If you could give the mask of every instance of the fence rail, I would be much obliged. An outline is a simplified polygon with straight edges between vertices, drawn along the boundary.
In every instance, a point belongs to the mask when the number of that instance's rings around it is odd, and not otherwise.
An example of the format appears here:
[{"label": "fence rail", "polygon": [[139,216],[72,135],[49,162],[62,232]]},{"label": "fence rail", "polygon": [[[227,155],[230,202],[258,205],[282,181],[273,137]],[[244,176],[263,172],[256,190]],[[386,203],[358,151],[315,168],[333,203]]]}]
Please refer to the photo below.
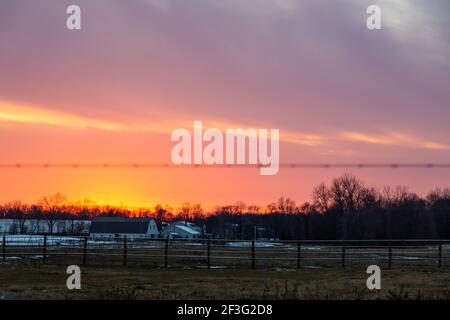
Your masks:
[{"label": "fence rail", "polygon": [[159,267],[236,268],[240,267],[253,268],[295,268],[348,267],[371,264],[384,265],[389,268],[397,266],[447,266],[450,255],[450,240],[314,240],[300,241],[201,239],[192,240],[182,239],[101,238],[83,237],[5,235],[1,237],[2,261],[19,260],[40,260],[44,263],[59,264],[103,265],[117,264],[128,265],[144,265]]}]

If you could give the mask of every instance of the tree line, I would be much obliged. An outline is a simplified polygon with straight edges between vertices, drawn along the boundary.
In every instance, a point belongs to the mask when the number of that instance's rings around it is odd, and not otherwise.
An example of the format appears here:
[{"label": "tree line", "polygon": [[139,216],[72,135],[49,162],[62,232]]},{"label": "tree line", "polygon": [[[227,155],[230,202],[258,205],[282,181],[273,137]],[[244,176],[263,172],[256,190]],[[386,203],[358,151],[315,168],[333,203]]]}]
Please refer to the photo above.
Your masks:
[{"label": "tree line", "polygon": [[450,188],[432,190],[425,197],[421,197],[405,186],[386,186],[379,190],[366,184],[352,174],[346,174],[332,180],[330,184],[321,183],[313,188],[311,200],[298,205],[290,197],[282,197],[264,207],[256,205],[248,205],[240,201],[232,205],[221,206],[211,210],[204,210],[200,204],[185,203],[176,209],[166,205],[158,205],[153,208],[144,208],[132,210],[124,207],[100,206],[91,201],[69,203],[64,195],[58,194],[44,197],[35,204],[28,205],[18,201],[6,203],[0,206],[0,218],[15,219],[19,224],[28,219],[45,220],[49,225],[49,230],[54,230],[51,226],[59,220],[89,220],[99,216],[127,216],[143,218],[151,217],[156,219],[160,226],[165,222],[180,220],[190,221],[205,227],[209,235],[218,238],[249,239],[261,238],[291,240],[338,239],[350,240],[369,239],[450,239]]}]

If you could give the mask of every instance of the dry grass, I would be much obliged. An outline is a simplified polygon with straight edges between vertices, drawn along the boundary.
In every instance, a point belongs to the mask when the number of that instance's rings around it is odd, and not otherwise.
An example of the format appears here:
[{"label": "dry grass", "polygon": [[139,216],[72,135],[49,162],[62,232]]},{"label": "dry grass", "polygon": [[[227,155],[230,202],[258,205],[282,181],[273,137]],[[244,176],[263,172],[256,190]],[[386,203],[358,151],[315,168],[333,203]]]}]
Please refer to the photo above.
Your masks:
[{"label": "dry grass", "polygon": [[92,266],[82,267],[82,290],[69,291],[66,287],[66,271],[64,265],[44,265],[39,261],[9,261],[0,263],[0,297],[8,299],[450,299],[450,281],[448,268],[426,267],[403,267],[382,271],[382,290],[370,291],[366,288],[367,275],[363,266],[344,269],[336,268],[310,269],[242,269],[162,268],[146,266]]}]

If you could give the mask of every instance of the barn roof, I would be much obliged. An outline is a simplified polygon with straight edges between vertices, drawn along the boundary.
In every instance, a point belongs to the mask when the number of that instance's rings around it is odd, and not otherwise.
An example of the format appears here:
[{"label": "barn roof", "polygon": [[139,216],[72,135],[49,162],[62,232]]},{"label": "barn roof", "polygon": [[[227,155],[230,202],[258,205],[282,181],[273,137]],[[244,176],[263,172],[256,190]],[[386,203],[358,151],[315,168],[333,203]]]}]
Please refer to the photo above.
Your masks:
[{"label": "barn roof", "polygon": [[89,232],[92,233],[114,233],[119,234],[123,233],[132,234],[147,234],[149,224],[152,219],[139,219],[116,217],[102,217],[100,218],[96,218],[92,221]]},{"label": "barn roof", "polygon": [[200,232],[196,230],[191,227],[182,225],[176,225],[176,227],[184,231],[193,235],[200,235]]},{"label": "barn roof", "polygon": [[176,221],[176,222],[169,224],[162,232],[165,234],[178,234],[176,230],[177,229],[181,230],[187,233],[195,236],[200,235],[201,235],[201,232],[197,229],[200,229],[192,223],[187,222],[183,221]]}]

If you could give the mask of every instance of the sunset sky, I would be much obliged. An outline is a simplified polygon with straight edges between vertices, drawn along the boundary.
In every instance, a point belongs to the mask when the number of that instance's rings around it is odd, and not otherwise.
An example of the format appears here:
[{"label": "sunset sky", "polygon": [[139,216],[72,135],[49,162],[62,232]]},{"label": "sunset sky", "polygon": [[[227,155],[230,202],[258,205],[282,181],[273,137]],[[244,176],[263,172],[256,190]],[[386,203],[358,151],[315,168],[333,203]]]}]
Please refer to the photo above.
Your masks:
[{"label": "sunset sky", "polygon": [[[192,128],[193,120],[202,120],[205,126],[223,128],[279,128],[281,137],[280,161],[284,163],[450,163],[450,0],[189,0],[94,0],[0,0],[0,163],[170,163],[170,133],[177,128]],[[186,202],[208,205],[233,203],[240,200],[250,204],[266,204],[284,195],[301,202],[309,199],[314,185],[350,171],[372,186],[407,185],[422,195],[433,188],[450,186],[450,169],[281,169],[276,176],[261,176],[255,168],[53,169],[0,168],[0,203],[17,199],[31,203],[44,195],[60,192],[72,200],[88,198],[103,204],[141,206],[165,203],[175,205]],[[377,3],[382,9],[382,30],[370,31],[366,28],[366,7]],[[78,4],[82,12],[82,30],[66,30],[66,6]]]}]

